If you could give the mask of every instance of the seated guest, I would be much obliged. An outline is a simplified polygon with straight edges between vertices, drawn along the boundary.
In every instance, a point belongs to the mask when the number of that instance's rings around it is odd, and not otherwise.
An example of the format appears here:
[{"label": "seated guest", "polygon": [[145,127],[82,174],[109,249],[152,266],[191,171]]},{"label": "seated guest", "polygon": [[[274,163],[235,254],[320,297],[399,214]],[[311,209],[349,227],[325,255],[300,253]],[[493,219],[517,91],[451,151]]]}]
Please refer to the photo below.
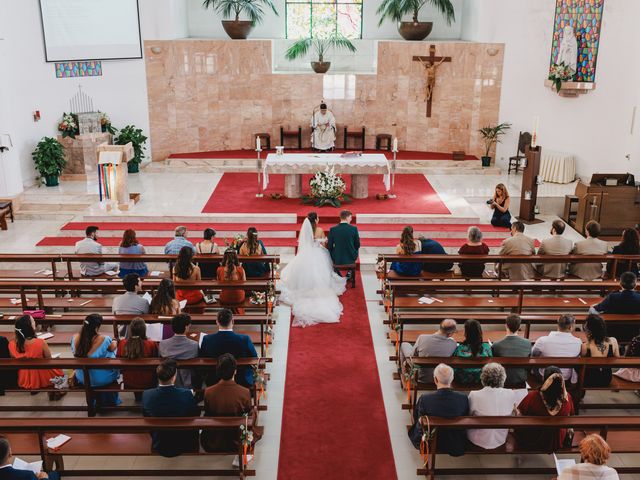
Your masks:
[{"label": "seated guest", "polygon": [[616,470],[606,465],[611,455],[611,449],[605,440],[599,434],[588,434],[580,443],[579,447],[581,459],[581,463],[568,466],[561,471],[558,480],[575,480],[586,479],[609,480],[620,480]]},{"label": "seated guest", "polygon": [[[186,360],[198,357],[199,349],[198,342],[194,341],[187,337],[191,323],[191,317],[186,314],[179,314],[174,316],[171,322],[171,327],[174,333],[172,337],[161,341],[159,344],[159,356],[163,358],[168,358],[178,360]],[[177,375],[176,384],[179,387],[192,388],[199,388],[201,384],[193,371],[189,369],[179,369]]]},{"label": "seated guest", "polygon": [[[213,241],[216,234],[215,230],[210,228],[206,228],[203,233],[203,240],[195,245],[197,256],[215,255],[219,255],[220,253],[218,245]],[[198,262],[201,272],[202,278],[207,279],[211,279],[215,278],[218,265],[219,267],[219,262],[201,261]]]},{"label": "seated guest", "polygon": [[[621,368],[616,371],[613,375],[617,376],[626,380],[634,382],[640,382],[640,368]],[[640,334],[632,339],[630,343],[625,350],[625,357],[640,357]]]},{"label": "seated guest", "polygon": [[[422,394],[416,404],[413,414],[414,423],[409,432],[409,437],[415,448],[420,449],[420,444],[427,424],[422,422],[422,416],[435,416],[449,418],[469,415],[469,404],[467,395],[453,391],[451,387],[454,377],[453,369],[445,364],[439,364],[434,371],[434,382],[437,388],[436,392]],[[449,430],[437,428],[437,440],[438,452],[448,454],[452,456],[464,456],[467,433],[464,429]]]},{"label": "seated guest", "polygon": [[[137,241],[136,232],[132,229],[128,229],[124,231],[122,240],[120,244],[118,253],[122,254],[141,255],[146,253],[144,247]],[[144,278],[148,273],[148,268],[145,262],[121,262],[120,267],[119,276],[122,278],[130,273],[135,273]]]},{"label": "seated guest", "polygon": [[[469,414],[477,416],[508,416],[514,414],[517,400],[514,390],[503,388],[506,378],[506,371],[500,364],[490,363],[483,366],[480,378],[483,389],[469,392]],[[467,433],[469,441],[478,446],[485,449],[495,449],[505,444],[509,429],[469,429]]]},{"label": "seated guest", "polygon": [[[447,255],[442,245],[433,239],[429,239],[424,237],[419,238],[421,245],[420,253],[430,255]],[[425,262],[423,265],[423,270],[432,273],[443,273],[453,269],[453,263],[447,263]]]},{"label": "seated guest", "polygon": [[[636,275],[631,272],[625,272],[620,277],[620,281],[621,291],[609,293],[603,301],[591,307],[589,313],[606,314],[640,314],[640,292],[636,292],[637,279]],[[629,341],[636,335],[638,330],[636,326],[621,324],[614,324],[609,327],[609,333],[619,341],[625,343]]]},{"label": "seated guest", "polygon": [[[399,352],[401,365],[404,367],[406,362],[411,362],[410,357],[450,357],[457,348],[457,342],[452,338],[458,329],[455,320],[451,319],[445,319],[440,324],[439,330],[433,334],[425,334],[419,335],[413,347],[408,341],[401,344]],[[421,368],[419,374],[418,380],[422,383],[433,383],[433,369],[429,368]]]},{"label": "seated guest", "polygon": [[[236,359],[243,358],[252,358],[259,357],[249,336],[242,334],[237,334],[233,332],[233,314],[228,308],[218,311],[217,318],[218,332],[214,334],[208,334],[203,338],[200,350],[200,357],[217,358],[226,353],[232,354]],[[243,386],[250,387],[254,385],[254,377],[252,368],[239,368],[236,377],[236,381]],[[206,381],[207,385],[212,385],[218,382],[217,376],[212,372],[208,377]]]},{"label": "seated guest", "polygon": [[[246,281],[246,274],[238,259],[237,252],[233,249],[227,249],[224,254],[221,266],[217,269],[217,281],[221,283],[225,283],[242,282]],[[245,290],[241,289],[235,289],[225,288],[220,291],[219,301],[222,306],[232,309],[234,313],[240,314],[244,314],[244,309],[242,306],[245,300]]]},{"label": "seated guest", "polygon": [[[519,315],[515,314],[509,314],[506,319],[506,336],[492,345],[493,357],[529,357],[531,354],[532,346],[530,340],[519,336],[518,333],[521,323],[521,319]],[[511,367],[506,369],[506,379],[505,384],[510,387],[524,387],[527,379],[527,370],[522,368],[515,368]]]},{"label": "seated guest", "polygon": [[[116,358],[117,342],[109,336],[100,334],[99,330],[102,323],[102,316],[98,314],[91,314],[86,317],[83,323],[80,333],[73,336],[71,340],[71,350],[75,358]],[[116,382],[120,374],[118,369],[93,369],[89,371],[90,377],[89,381],[91,386],[98,387],[110,385]],[[121,403],[118,393],[105,392],[99,394],[100,402],[104,405],[117,405]],[[87,380],[82,369],[77,369],[75,372],[75,379],[80,385],[84,385]]]},{"label": "seated guest", "polygon": [[[400,242],[396,247],[396,254],[401,255],[410,256],[421,251],[421,241],[414,239],[413,233],[414,233],[412,226],[405,226],[401,235]],[[400,275],[407,276],[420,276],[423,268],[422,262],[400,262],[396,261],[391,264],[390,269]]]},{"label": "seated guest", "polygon": [[[239,250],[239,255],[244,256],[259,256],[266,255],[267,251],[262,241],[258,237],[258,230],[254,227],[248,227],[246,241],[241,246]],[[265,262],[245,262],[243,265],[247,278],[260,278],[265,276],[269,271],[269,263]]]},{"label": "seated guest", "polygon": [[189,247],[195,254],[195,248],[191,242],[187,238],[187,228],[183,226],[178,226],[175,230],[175,234],[174,239],[170,241],[165,245],[164,249],[164,253],[168,255],[178,255],[183,247]]},{"label": "seated guest", "polygon": [[[521,221],[516,221],[511,226],[511,237],[504,240],[499,254],[504,256],[511,255],[535,255],[535,240],[525,235],[524,236],[525,226]],[[532,263],[503,263],[502,272],[507,274],[510,280],[517,281],[529,280],[535,277],[535,272]]]},{"label": "seated guest", "polygon": [[123,284],[126,292],[118,297],[114,298],[112,306],[112,313],[118,315],[143,315],[149,313],[149,302],[141,296],[137,294],[142,291],[142,281],[140,277],[137,273],[128,273],[123,279]]},{"label": "seated guest", "polygon": [[[17,370],[12,370],[7,369],[5,370],[0,370],[0,396],[3,396],[5,393],[5,389],[15,388],[17,384]],[[9,342],[7,338],[3,336],[0,336],[0,359],[7,359],[12,358],[9,348]]]},{"label": "seated guest", "polygon": [[170,279],[164,278],[159,284],[156,293],[153,297],[149,309],[149,313],[165,316],[172,316],[180,313],[180,304],[177,300],[175,286],[174,282]]},{"label": "seated guest", "polygon": [[[620,357],[619,348],[616,338],[607,336],[607,328],[605,322],[601,316],[593,314],[589,314],[586,319],[583,329],[588,340],[582,344],[581,357]],[[588,367],[585,372],[584,387],[606,387],[611,383],[612,377],[612,369],[608,367]]]},{"label": "seated guest", "polygon": [[[581,340],[573,335],[573,331],[575,326],[575,316],[567,314],[560,316],[557,323],[557,330],[539,338],[536,341],[532,349],[532,357],[566,357],[571,358],[580,356],[582,344]],[[577,381],[577,375],[574,369],[561,369],[564,380],[574,383]],[[541,368],[539,372],[541,376],[545,373]]]},{"label": "seated guest", "polygon": [[[481,230],[475,226],[470,226],[467,233],[468,240],[458,251],[458,255],[488,255],[490,250],[487,244],[482,241],[483,236]],[[485,267],[484,262],[460,262],[459,265],[462,275],[467,278],[473,278],[482,277]]]},{"label": "seated guest", "polygon": [[45,472],[34,473],[30,470],[18,470],[13,468],[13,461],[14,461],[9,440],[5,437],[0,436],[0,480],[38,480],[42,479],[57,480],[60,478],[58,472],[52,472],[48,474]]},{"label": "seated guest", "polygon": [[187,300],[187,305],[192,305],[201,303],[204,299],[204,295],[202,291],[197,289],[180,289],[180,283],[187,283],[196,282],[201,280],[201,272],[199,267],[193,263],[194,250],[185,245],[180,251],[175,265],[173,271],[173,280],[176,286],[176,296],[179,301]]},{"label": "seated guest", "polygon": [[[592,220],[587,223],[585,227],[587,239],[576,242],[571,253],[578,255],[606,255],[608,252],[608,246],[607,242],[603,241],[598,238],[601,230],[599,223]],[[591,281],[598,279],[602,277],[602,263],[577,263],[570,265],[570,273],[584,280]]]},{"label": "seated guest", "polygon": [[[88,226],[85,230],[86,238],[75,243],[75,254],[82,255],[93,254],[98,255],[102,254],[102,245],[97,242],[97,231],[100,229],[96,226]],[[114,263],[94,262],[81,262],[80,267],[81,275],[89,277],[101,275],[108,271],[117,271],[118,265]]]},{"label": "seated guest", "polygon": [[[51,358],[51,352],[45,340],[37,338],[35,331],[36,326],[33,318],[29,315],[22,315],[15,323],[14,329],[15,333],[14,339],[9,344],[9,351],[12,358],[19,359],[34,359]],[[63,375],[62,370],[56,369],[20,369],[18,372],[18,387],[29,390],[49,388],[53,386],[51,382],[52,378]],[[57,399],[61,397],[53,392],[49,394],[50,399]]]},{"label": "seated guest", "polygon": [[493,211],[491,222],[492,226],[499,227],[510,228],[511,224],[511,215],[509,211],[510,203],[510,198],[505,184],[499,183],[496,187],[492,198],[488,204]]},{"label": "seated guest", "polygon": [[[117,351],[117,357],[132,360],[143,358],[153,358],[158,357],[158,347],[157,343],[146,338],[146,324],[142,318],[135,318],[131,322],[127,331],[127,338],[119,340]],[[125,369],[122,374],[125,388],[136,389],[147,389],[156,386],[156,378],[154,372],[148,369]],[[135,397],[139,402],[142,394],[139,392],[135,392]]]},{"label": "seated guest", "polygon": [[[612,254],[623,255],[640,255],[640,234],[635,229],[629,228],[623,231],[621,243],[613,247]],[[639,263],[631,261],[617,260],[615,272],[613,270],[614,262],[609,262],[607,265],[607,272],[611,277],[618,278],[623,272],[630,271],[637,276],[639,275],[638,264]]]},{"label": "seated guest", "polygon": [[[453,354],[454,357],[468,358],[483,357],[492,357],[491,345],[487,342],[483,342],[482,328],[479,322],[470,318],[464,325],[464,340],[457,347]],[[481,368],[455,368],[455,377],[456,381],[464,384],[478,384],[480,381]]]},{"label": "seated guest", "polygon": [[[218,417],[228,416],[233,417],[238,417],[248,414],[255,420],[256,416],[252,406],[251,394],[249,389],[237,384],[234,379],[236,373],[237,365],[235,358],[230,354],[223,354],[218,359],[216,370],[217,377],[220,379],[218,383],[207,388],[204,395],[205,416]],[[206,452],[237,452],[239,444],[239,431],[236,427],[223,430],[203,430],[201,436],[201,445]]]},{"label": "seated guest", "polygon": [[[562,237],[564,231],[566,226],[562,220],[557,219],[553,221],[550,233],[551,237],[541,241],[540,247],[538,249],[538,255],[568,255],[572,252],[573,245],[572,241]],[[537,270],[542,276],[556,279],[565,277],[567,268],[567,263],[561,263],[553,264],[549,263],[537,264]]]},{"label": "seated guest", "polygon": [[[559,368],[550,365],[544,371],[543,384],[540,390],[531,390],[518,406],[517,410],[520,415],[527,416],[570,416],[575,414],[572,398],[565,388],[565,381]],[[567,432],[565,428],[556,429],[542,428],[515,429],[515,435],[517,439],[519,449],[525,449],[538,450],[545,449],[549,452],[554,452],[561,448],[564,444]]]},{"label": "seated guest", "polygon": [[[177,365],[174,359],[166,359],[155,369],[158,380],[158,387],[144,391],[142,400],[143,404],[143,416],[148,417],[200,417],[200,410],[192,392],[188,389],[175,387],[175,383],[177,371]],[[154,451],[165,457],[175,457],[183,453],[199,451],[198,438],[198,430],[191,430],[179,431],[173,430],[152,432],[152,447]]]}]

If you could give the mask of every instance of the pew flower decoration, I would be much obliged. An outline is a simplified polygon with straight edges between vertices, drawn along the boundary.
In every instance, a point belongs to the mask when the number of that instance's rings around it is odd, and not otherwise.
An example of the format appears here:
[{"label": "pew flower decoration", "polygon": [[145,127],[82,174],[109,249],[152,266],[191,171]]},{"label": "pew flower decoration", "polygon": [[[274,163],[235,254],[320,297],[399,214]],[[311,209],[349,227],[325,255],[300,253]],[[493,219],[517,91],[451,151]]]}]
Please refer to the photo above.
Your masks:
[{"label": "pew flower decoration", "polygon": [[238,251],[240,247],[245,240],[245,238],[243,234],[238,233],[231,239],[225,239],[225,246],[228,248],[232,248]]},{"label": "pew flower decoration", "polygon": [[243,465],[246,467],[248,463],[248,455],[252,448],[254,439],[252,431],[248,427],[248,414],[245,414],[245,425],[240,425],[240,440],[243,446],[243,459],[242,457]]},{"label": "pew flower decoration", "polygon": [[62,119],[58,125],[58,130],[62,135],[63,138],[69,137],[74,139],[76,135],[79,134],[79,130],[76,118],[72,113],[63,113]]},{"label": "pew flower decoration", "polygon": [[420,367],[416,366],[413,362],[406,361],[402,368],[402,382],[407,394],[408,403],[411,404],[411,396],[412,388],[416,385],[419,371]]},{"label": "pew flower decoration", "polygon": [[250,303],[256,305],[264,305],[266,301],[266,292],[252,291],[250,295]]},{"label": "pew flower decoration", "polygon": [[567,65],[563,62],[557,64],[553,64],[550,69],[549,77],[548,78],[552,81],[553,85],[558,93],[560,92],[563,82],[565,82],[573,80],[575,73],[576,73],[572,67]]},{"label": "pew flower decoration", "polygon": [[255,387],[258,392],[257,398],[258,404],[262,397],[266,398],[266,394],[265,390],[266,382],[262,369],[257,365],[253,365],[253,369],[255,382]]},{"label": "pew flower decoration", "polygon": [[308,204],[313,203],[316,207],[320,207],[326,205],[332,206],[337,208],[341,206],[342,202],[351,202],[350,196],[345,193],[346,189],[346,184],[344,180],[340,175],[335,173],[335,168],[327,165],[323,172],[317,172],[310,181],[311,195],[306,195],[302,197],[303,204]]}]

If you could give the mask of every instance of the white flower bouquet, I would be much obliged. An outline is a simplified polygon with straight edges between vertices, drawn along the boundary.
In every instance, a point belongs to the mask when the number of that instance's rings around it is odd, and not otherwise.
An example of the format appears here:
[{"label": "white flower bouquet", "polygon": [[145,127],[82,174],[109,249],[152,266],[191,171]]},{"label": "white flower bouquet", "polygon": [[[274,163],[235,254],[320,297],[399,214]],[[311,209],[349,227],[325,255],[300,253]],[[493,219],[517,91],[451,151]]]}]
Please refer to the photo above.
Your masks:
[{"label": "white flower bouquet", "polygon": [[327,166],[323,172],[317,172],[310,181],[311,195],[303,196],[303,203],[312,203],[318,207],[325,205],[329,205],[335,207],[340,207],[342,202],[348,202],[351,200],[349,195],[345,193],[346,189],[346,184],[344,180],[340,175],[335,173],[335,168]]},{"label": "white flower bouquet", "polygon": [[553,64],[550,69],[549,75],[548,79],[552,81],[557,92],[560,92],[562,84],[562,82],[571,81],[574,77],[576,73],[572,67],[567,65],[563,62],[557,64]]},{"label": "white flower bouquet", "polygon": [[78,125],[76,121],[76,117],[71,113],[63,113],[62,119],[58,126],[58,130],[62,133],[63,138],[69,137],[74,138],[79,132]]}]

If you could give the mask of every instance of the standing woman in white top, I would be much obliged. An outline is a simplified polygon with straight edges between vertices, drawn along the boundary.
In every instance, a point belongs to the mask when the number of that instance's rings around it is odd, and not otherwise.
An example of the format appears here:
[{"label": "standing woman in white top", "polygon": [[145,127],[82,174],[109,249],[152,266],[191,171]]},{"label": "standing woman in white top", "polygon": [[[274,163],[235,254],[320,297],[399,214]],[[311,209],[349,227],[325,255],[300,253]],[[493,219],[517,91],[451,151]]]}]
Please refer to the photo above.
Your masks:
[{"label": "standing woman in white top", "polygon": [[620,480],[616,470],[606,465],[611,455],[611,450],[608,444],[600,435],[594,434],[589,434],[581,441],[579,446],[582,462],[563,469],[557,480],[576,480],[587,479],[610,480]]},{"label": "standing woman in white top", "polygon": [[[506,378],[506,371],[499,363],[488,363],[482,369],[480,377],[483,388],[469,393],[469,411],[471,416],[508,416],[514,414],[517,404],[515,391],[503,388]],[[485,449],[496,449],[505,443],[508,435],[508,429],[468,429],[467,434],[469,441],[478,446]]]}]

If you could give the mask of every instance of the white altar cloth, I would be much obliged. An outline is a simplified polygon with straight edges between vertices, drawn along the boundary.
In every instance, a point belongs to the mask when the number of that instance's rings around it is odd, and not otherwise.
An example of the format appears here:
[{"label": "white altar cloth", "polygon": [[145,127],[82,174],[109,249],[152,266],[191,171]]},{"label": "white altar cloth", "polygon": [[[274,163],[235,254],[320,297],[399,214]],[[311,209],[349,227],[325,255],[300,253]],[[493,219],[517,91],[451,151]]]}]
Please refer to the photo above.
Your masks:
[{"label": "white altar cloth", "polygon": [[542,151],[540,167],[540,174],[545,182],[559,183],[564,184],[570,183],[574,181],[576,176],[576,167],[575,156],[568,153],[546,150],[543,147]]},{"label": "white altar cloth", "polygon": [[388,192],[391,186],[390,171],[390,166],[389,162],[384,154],[363,154],[359,156],[343,156],[339,154],[310,154],[268,154],[263,167],[263,189],[266,189],[269,183],[269,173],[290,174],[314,174],[319,171],[324,171],[327,166],[333,166],[336,173],[361,175],[378,174],[383,174],[383,180],[385,188]]}]

